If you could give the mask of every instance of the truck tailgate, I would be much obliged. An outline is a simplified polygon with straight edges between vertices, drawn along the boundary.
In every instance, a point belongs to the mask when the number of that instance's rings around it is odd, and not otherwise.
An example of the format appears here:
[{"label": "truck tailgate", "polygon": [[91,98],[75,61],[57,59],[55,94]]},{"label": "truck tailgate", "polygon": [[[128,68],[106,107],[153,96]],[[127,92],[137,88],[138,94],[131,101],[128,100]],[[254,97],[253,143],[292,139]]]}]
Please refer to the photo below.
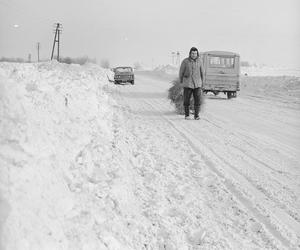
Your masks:
[{"label": "truck tailgate", "polygon": [[210,90],[227,91],[238,91],[239,89],[239,78],[237,75],[225,74],[207,74],[204,79],[203,88],[206,90]]}]

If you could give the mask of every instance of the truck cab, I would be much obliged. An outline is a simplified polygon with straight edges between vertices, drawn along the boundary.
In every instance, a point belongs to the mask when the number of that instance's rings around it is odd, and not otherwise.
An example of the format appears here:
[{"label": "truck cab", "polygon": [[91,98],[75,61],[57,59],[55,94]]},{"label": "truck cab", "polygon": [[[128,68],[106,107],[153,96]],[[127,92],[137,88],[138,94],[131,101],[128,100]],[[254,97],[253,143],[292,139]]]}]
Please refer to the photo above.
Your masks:
[{"label": "truck cab", "polygon": [[200,53],[200,57],[203,63],[203,70],[204,68],[203,77],[203,92],[206,93],[211,92],[216,95],[222,92],[227,95],[228,99],[236,97],[236,93],[240,90],[240,58],[239,54],[231,52],[223,51],[209,51],[207,52]]}]

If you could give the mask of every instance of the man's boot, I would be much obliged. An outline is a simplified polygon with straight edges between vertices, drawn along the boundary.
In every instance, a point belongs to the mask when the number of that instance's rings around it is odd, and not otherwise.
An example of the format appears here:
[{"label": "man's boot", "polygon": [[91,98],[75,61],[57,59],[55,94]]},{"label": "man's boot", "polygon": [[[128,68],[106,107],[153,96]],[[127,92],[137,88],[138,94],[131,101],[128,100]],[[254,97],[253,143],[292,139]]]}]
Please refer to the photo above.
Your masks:
[{"label": "man's boot", "polygon": [[190,118],[189,113],[190,109],[189,111],[189,106],[184,106],[185,118],[185,119],[189,120]]},{"label": "man's boot", "polygon": [[194,106],[195,111],[194,116],[195,120],[199,120],[200,119],[199,114],[200,110],[200,106]]}]

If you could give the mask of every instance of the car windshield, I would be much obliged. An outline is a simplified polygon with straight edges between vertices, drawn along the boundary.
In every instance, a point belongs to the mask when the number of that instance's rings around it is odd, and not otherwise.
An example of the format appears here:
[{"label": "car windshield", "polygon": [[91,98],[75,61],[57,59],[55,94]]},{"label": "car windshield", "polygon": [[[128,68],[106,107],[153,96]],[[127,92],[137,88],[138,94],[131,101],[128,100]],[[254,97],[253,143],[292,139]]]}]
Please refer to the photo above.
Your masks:
[{"label": "car windshield", "polygon": [[128,67],[119,67],[121,68],[116,68],[116,72],[123,73],[128,73],[132,72],[132,69]]},{"label": "car windshield", "polygon": [[234,57],[225,57],[213,56],[209,56],[209,63],[211,67],[229,68],[234,68]]}]

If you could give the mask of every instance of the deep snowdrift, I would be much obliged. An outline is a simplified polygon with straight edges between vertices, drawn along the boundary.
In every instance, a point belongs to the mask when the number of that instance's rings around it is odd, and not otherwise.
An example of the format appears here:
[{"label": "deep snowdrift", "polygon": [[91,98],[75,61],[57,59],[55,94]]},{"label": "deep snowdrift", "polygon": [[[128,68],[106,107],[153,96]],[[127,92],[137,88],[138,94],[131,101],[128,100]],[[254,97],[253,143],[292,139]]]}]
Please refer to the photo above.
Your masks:
[{"label": "deep snowdrift", "polygon": [[[94,147],[94,152],[103,156],[98,163],[104,162],[104,166],[108,167],[111,160],[110,147],[111,135],[111,122],[112,118],[111,107],[114,103],[108,97],[104,89],[108,83],[107,71],[95,65],[87,65],[83,66],[52,63],[26,64],[0,63],[0,70],[0,167],[0,205],[1,245],[7,249],[74,249],[79,248],[92,249],[94,243],[89,218],[94,213],[93,208],[86,210],[90,206],[89,195],[75,194],[82,189],[82,185],[88,185],[98,178],[104,178],[99,167],[99,173],[95,173],[95,167],[91,161],[83,160],[94,156],[86,155],[85,148]],[[86,220],[77,228],[78,220]]]}]

